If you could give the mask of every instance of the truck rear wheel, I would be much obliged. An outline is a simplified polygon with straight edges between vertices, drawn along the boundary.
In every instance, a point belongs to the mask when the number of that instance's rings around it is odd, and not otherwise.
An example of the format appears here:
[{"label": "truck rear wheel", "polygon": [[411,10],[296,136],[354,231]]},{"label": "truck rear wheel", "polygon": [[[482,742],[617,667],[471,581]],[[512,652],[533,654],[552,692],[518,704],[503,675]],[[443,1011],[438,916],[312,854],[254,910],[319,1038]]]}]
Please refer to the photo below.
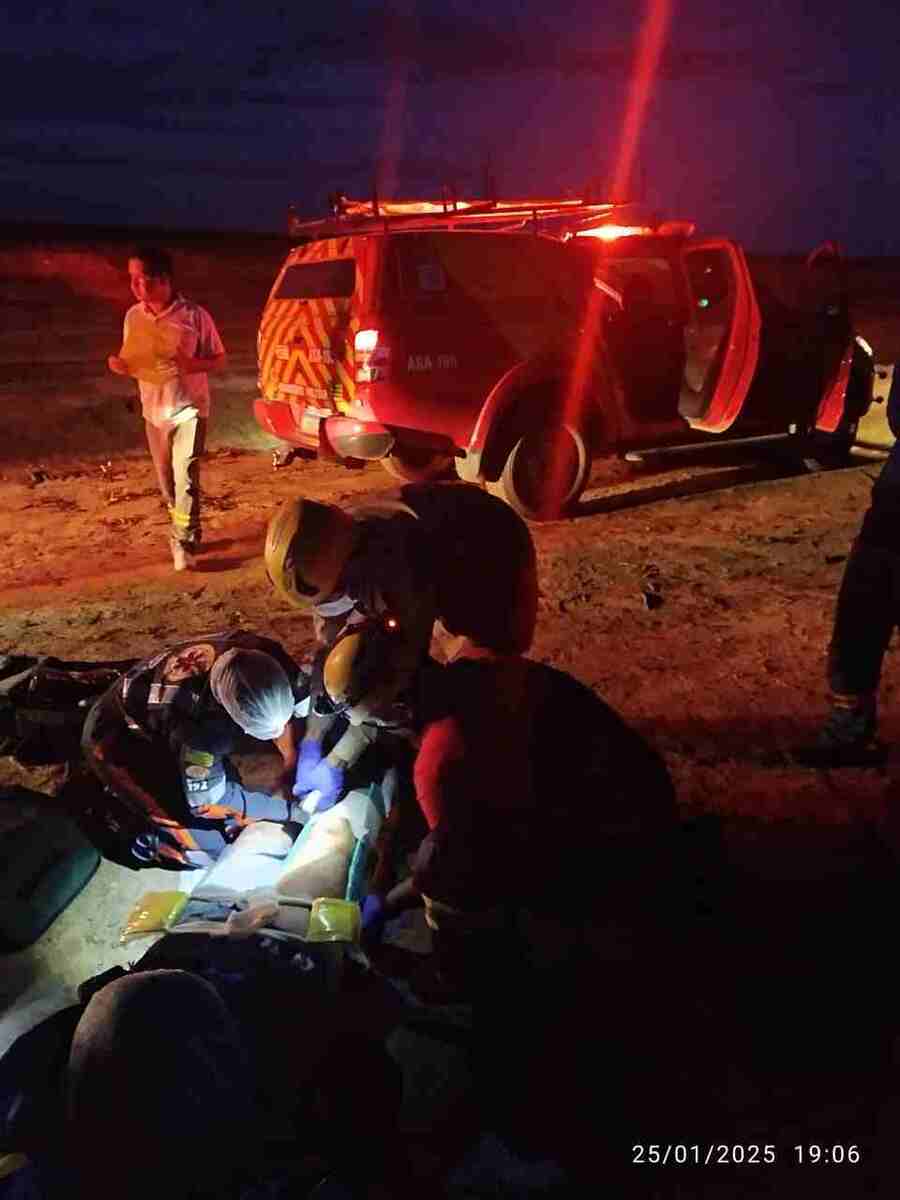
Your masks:
[{"label": "truck rear wheel", "polygon": [[521,437],[512,448],[500,477],[497,481],[488,483],[488,490],[504,500],[521,516],[532,521],[550,520],[562,516],[575,505],[586,485],[590,474],[591,458],[583,432],[573,424],[563,423],[530,431]]},{"label": "truck rear wheel", "polygon": [[405,449],[401,452],[392,454],[379,460],[384,469],[393,477],[408,482],[423,482],[442,478],[452,470],[453,460],[452,456],[425,450],[421,451]]}]

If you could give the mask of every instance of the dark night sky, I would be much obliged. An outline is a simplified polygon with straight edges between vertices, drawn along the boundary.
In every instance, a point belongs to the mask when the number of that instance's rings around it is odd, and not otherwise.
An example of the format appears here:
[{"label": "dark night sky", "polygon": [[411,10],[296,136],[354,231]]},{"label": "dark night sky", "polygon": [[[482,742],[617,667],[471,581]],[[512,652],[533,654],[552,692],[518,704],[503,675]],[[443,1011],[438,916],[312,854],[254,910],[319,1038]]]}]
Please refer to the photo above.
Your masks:
[{"label": "dark night sky", "polygon": [[[377,168],[385,194],[429,194],[447,180],[462,194],[480,191],[488,155],[502,195],[548,194],[608,180],[615,165],[644,0],[390,0],[386,3],[241,0],[143,4],[14,2],[0,46],[0,219],[281,230],[288,201],[317,214],[332,189],[367,195]],[[669,215],[694,217],[705,231],[731,233],[759,251],[803,250],[826,236],[841,238],[853,254],[900,253],[897,213],[900,182],[894,149],[900,142],[900,13],[892,0],[675,0],[661,67],[643,125],[633,189]]]}]

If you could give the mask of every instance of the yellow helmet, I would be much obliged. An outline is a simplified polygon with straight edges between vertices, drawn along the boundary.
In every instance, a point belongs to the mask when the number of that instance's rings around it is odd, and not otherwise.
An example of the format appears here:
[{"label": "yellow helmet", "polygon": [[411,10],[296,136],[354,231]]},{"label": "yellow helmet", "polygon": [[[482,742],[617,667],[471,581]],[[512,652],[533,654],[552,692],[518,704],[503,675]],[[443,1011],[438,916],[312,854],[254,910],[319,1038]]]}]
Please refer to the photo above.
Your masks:
[{"label": "yellow helmet", "polygon": [[356,524],[350,515],[334,505],[300,498],[282,503],[269,521],[265,549],[266,572],[271,583],[284,598],[297,607],[310,608],[335,593],[344,568],[356,544],[358,532]]},{"label": "yellow helmet", "polygon": [[344,714],[352,725],[387,715],[387,711],[411,680],[417,661],[415,649],[405,637],[394,617],[380,617],[348,627],[333,645],[326,658],[323,669],[323,683],[329,699],[336,710]]}]

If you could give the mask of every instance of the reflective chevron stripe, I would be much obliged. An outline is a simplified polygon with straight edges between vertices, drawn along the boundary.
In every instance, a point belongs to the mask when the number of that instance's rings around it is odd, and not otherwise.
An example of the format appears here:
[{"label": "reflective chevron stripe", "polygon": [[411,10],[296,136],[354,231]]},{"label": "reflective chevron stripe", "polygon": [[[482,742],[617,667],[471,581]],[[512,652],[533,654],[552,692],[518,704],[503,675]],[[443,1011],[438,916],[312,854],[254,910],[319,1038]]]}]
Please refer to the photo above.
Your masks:
[{"label": "reflective chevron stripe", "polygon": [[[355,395],[356,387],[352,340],[361,323],[356,313],[363,294],[362,271],[357,271],[353,298],[312,298],[301,304],[297,301],[273,299],[285,271],[294,265],[353,257],[353,241],[348,237],[328,239],[296,248],[288,257],[277,279],[262,317],[258,338],[259,375],[263,394],[267,399],[276,399],[283,384],[294,394],[297,386],[313,388],[317,397],[327,396],[346,409]],[[331,351],[332,361],[314,361],[311,351]],[[341,337],[342,344],[334,345],[337,328],[344,322],[344,331]]]}]

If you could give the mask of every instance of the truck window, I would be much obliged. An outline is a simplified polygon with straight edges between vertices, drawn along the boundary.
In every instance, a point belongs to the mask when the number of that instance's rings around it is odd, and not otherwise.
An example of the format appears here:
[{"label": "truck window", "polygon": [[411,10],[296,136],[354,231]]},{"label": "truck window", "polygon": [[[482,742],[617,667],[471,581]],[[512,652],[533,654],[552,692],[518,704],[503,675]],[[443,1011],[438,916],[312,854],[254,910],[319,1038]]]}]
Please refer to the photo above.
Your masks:
[{"label": "truck window", "polygon": [[300,263],[287,267],[273,298],[281,300],[327,298],[347,298],[353,295],[356,276],[356,265],[354,259],[336,259],[310,263]]},{"label": "truck window", "polygon": [[729,300],[733,273],[727,255],[722,250],[698,250],[686,256],[687,271],[693,306],[698,309],[713,309]]},{"label": "truck window", "polygon": [[681,312],[670,262],[664,259],[633,257],[617,259],[604,257],[597,265],[595,273],[621,295],[625,312],[639,309],[670,320],[680,319]]}]

